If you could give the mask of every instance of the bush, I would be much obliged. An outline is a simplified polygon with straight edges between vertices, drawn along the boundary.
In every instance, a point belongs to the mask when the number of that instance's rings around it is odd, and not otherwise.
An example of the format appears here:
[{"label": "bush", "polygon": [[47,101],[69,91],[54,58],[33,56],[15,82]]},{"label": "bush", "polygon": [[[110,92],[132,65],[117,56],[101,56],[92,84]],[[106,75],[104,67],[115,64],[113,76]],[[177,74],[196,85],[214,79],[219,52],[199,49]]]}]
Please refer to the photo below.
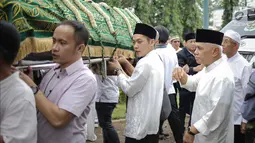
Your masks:
[{"label": "bush", "polygon": [[119,102],[119,104],[126,104],[126,101],[127,97],[124,92],[120,89]]}]

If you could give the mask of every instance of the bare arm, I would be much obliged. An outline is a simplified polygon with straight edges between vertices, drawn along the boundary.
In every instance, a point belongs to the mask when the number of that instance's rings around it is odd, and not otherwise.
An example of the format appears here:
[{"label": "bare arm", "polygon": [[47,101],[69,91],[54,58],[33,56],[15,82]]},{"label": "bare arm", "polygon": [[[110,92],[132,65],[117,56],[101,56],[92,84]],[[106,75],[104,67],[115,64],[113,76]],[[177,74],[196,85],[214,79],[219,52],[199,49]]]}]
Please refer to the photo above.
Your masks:
[{"label": "bare arm", "polygon": [[61,109],[56,105],[49,101],[41,91],[40,91],[35,95],[36,105],[37,108],[43,116],[47,119],[52,126],[56,128],[60,128],[65,126],[73,119],[74,115],[71,113],[65,110]]},{"label": "bare arm", "polygon": [[[49,101],[41,91],[37,91],[39,92],[35,95],[36,106],[37,108],[42,114],[49,122],[52,126],[56,128],[60,128],[67,125],[72,119],[74,116],[73,114],[65,110],[61,109],[56,105]],[[21,73],[20,77],[31,87],[35,87],[37,86],[28,76],[23,73]]]},{"label": "bare arm", "polygon": [[134,70],[134,68],[129,62],[125,62],[127,63],[123,64],[123,69],[128,76],[131,76]]},{"label": "bare arm", "polygon": [[134,69],[133,65],[122,55],[119,55],[118,60],[119,63],[122,67],[125,72],[128,76],[131,76],[134,70]]}]

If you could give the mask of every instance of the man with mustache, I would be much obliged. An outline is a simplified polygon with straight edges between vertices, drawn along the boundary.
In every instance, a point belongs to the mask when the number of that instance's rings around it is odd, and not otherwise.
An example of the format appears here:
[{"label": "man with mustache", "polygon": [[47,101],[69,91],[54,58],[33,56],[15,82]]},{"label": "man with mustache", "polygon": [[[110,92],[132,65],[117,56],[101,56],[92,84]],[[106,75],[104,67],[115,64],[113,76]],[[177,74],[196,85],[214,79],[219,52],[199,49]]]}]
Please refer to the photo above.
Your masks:
[{"label": "man with mustache", "polygon": [[[196,49],[196,44],[195,46],[196,40],[196,34],[194,33],[187,33],[184,38],[185,42],[184,43],[185,47],[180,51],[177,53],[178,61],[179,66],[184,68],[184,69],[188,75],[192,75],[196,74],[203,69],[203,66],[198,64],[196,61],[194,53]],[[192,113],[192,110],[195,97],[195,92],[191,92],[185,89],[185,88],[181,88],[179,89],[180,101],[180,105],[179,109],[181,125],[182,129],[182,134],[184,133],[185,129],[185,123],[186,113],[188,113],[191,117]],[[190,125],[191,118],[190,117],[189,124]]]},{"label": "man with mustache", "polygon": [[191,119],[191,125],[187,131],[184,136],[184,143],[232,143],[234,138],[233,125],[232,121],[233,117],[232,112],[233,108],[232,103],[233,105],[234,79],[233,74],[227,62],[222,58],[221,53],[221,45],[224,34],[220,32],[216,31],[202,29],[198,29],[196,37],[197,48],[194,54],[197,62],[202,64],[206,67],[194,76],[187,75],[183,68],[176,68],[173,73],[173,77],[180,82],[182,87],[190,91],[196,91],[196,95],[194,103],[192,116]]}]

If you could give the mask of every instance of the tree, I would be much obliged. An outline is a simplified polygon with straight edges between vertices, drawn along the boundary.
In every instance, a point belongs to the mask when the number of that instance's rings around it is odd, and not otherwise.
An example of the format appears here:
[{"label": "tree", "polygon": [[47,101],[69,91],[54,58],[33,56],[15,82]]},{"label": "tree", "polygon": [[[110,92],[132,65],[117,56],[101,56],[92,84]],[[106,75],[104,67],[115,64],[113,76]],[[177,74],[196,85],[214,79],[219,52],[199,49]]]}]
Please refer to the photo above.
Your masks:
[{"label": "tree", "polygon": [[222,19],[223,18],[222,28],[223,27],[227,24],[232,20],[233,13],[234,11],[234,7],[238,6],[239,2],[239,0],[223,0],[223,5],[224,11]]},{"label": "tree", "polygon": [[202,27],[202,13],[201,9],[202,5],[202,0],[93,0],[96,2],[106,2],[108,5],[122,8],[126,8],[128,7],[132,9],[133,8],[135,12],[136,15],[141,19],[143,23],[145,23],[149,24],[153,26],[160,25],[164,26],[168,28],[170,32],[170,35],[173,36],[177,35],[181,37],[183,37],[184,32],[190,32]]},{"label": "tree", "polygon": [[182,24],[184,28],[183,31],[183,37],[185,33],[191,32],[195,32],[197,28],[202,28],[202,0],[181,0],[181,9],[182,13],[181,14],[182,20]]},{"label": "tree", "polygon": [[140,18],[143,23],[151,24],[151,17],[152,17],[154,12],[153,11],[154,8],[152,4],[152,1],[148,0],[136,0],[136,3],[134,8],[135,12],[136,15]]},{"label": "tree", "polygon": [[155,26],[157,25],[161,25],[167,27],[169,30],[171,36],[175,36],[176,35],[180,36],[182,34],[183,28],[181,21],[182,21],[181,17],[180,8],[180,1],[172,0],[154,0],[153,3],[154,8],[153,13],[154,13],[151,18],[151,24]]}]

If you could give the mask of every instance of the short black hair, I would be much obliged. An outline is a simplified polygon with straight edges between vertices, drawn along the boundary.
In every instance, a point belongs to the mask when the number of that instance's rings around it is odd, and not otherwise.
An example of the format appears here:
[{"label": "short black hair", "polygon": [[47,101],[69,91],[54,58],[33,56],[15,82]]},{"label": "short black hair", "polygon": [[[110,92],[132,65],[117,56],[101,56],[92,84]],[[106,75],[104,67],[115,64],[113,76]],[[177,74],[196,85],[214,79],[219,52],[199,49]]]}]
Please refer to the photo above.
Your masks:
[{"label": "short black hair", "polygon": [[154,27],[158,32],[159,34],[159,43],[166,43],[168,40],[169,36],[169,32],[167,28],[161,25]]},{"label": "short black hair", "polygon": [[20,46],[20,34],[17,30],[12,24],[1,20],[0,23],[0,59],[4,61],[4,63],[9,64],[7,65],[12,65],[18,53]]},{"label": "short black hair", "polygon": [[90,35],[88,30],[87,29],[84,25],[83,23],[77,21],[67,20],[65,21],[64,21],[61,23],[57,25],[57,27],[63,25],[67,25],[73,27],[74,31],[74,33],[76,45],[83,44],[86,46],[88,44],[89,36]]}]

